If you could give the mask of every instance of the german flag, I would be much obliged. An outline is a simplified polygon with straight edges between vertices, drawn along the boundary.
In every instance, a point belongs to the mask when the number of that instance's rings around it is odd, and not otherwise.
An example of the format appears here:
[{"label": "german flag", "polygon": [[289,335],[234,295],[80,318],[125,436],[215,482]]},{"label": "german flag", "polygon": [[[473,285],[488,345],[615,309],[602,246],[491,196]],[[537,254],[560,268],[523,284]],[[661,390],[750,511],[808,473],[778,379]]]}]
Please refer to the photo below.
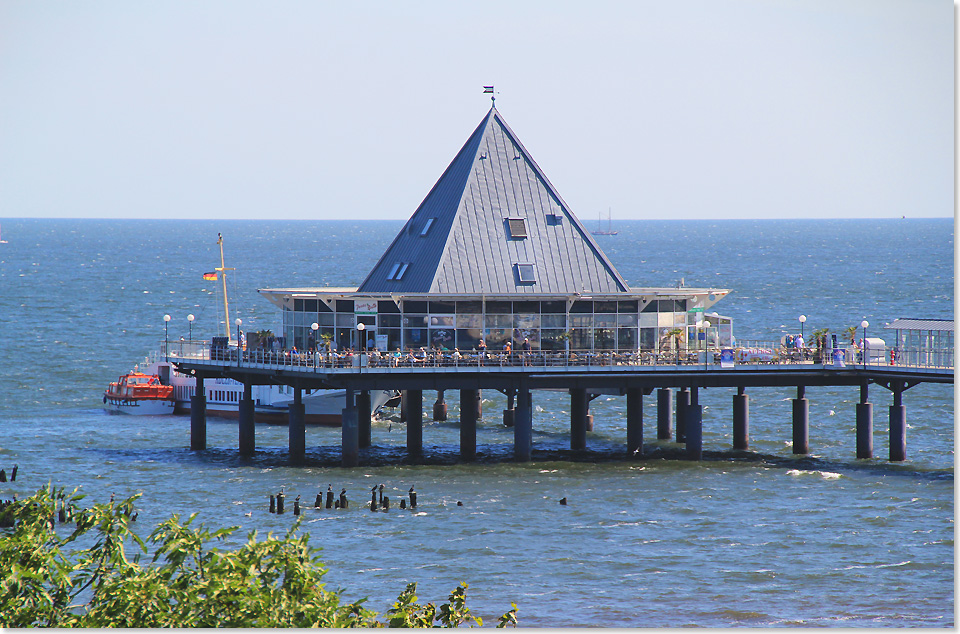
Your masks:
[{"label": "german flag", "polygon": [[217,273],[215,272],[205,272],[203,275],[203,280],[208,281],[216,281],[217,279]]}]

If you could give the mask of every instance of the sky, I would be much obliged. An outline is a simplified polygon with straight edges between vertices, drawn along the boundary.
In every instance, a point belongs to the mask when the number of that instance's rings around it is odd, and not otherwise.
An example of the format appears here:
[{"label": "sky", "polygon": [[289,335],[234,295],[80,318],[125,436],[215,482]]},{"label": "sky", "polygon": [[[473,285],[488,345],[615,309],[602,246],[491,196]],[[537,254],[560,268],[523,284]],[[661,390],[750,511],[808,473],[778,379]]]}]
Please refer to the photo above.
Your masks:
[{"label": "sky", "polygon": [[407,219],[417,207],[491,106],[482,86],[494,84],[497,108],[575,214],[586,222],[609,210],[615,219],[953,217],[955,208],[954,6],[951,0],[644,0],[431,2],[107,1],[0,0],[0,217],[271,219]]}]

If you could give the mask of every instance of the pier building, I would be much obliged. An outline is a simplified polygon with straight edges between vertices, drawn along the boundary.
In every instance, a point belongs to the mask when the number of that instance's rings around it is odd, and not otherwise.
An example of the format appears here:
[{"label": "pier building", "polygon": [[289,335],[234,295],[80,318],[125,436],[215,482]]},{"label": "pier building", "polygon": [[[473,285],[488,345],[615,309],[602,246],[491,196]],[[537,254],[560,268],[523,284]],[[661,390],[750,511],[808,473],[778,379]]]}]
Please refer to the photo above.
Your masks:
[{"label": "pier building", "polygon": [[[873,416],[867,393],[870,385],[879,385],[895,394],[890,411],[890,460],[906,459],[904,391],[922,382],[953,383],[952,322],[922,331],[909,322],[895,329],[898,357],[829,349],[829,341],[807,350],[782,350],[777,343],[744,350],[735,346],[732,319],[711,310],[730,290],[721,288],[631,287],[580,222],[495,108],[491,108],[372,270],[356,288],[267,288],[259,292],[282,310],[283,349],[205,346],[173,360],[180,371],[195,374],[198,386],[191,402],[191,448],[206,448],[204,379],[233,378],[245,386],[239,409],[240,454],[255,453],[253,385],[291,386],[295,398],[289,409],[289,449],[293,459],[305,457],[303,390],[340,389],[347,391],[341,424],[342,465],[357,466],[360,449],[372,445],[370,394],[372,390],[401,390],[409,454],[414,461],[423,451],[423,391],[437,391],[434,419],[446,419],[445,391],[460,390],[460,457],[475,460],[481,390],[498,390],[508,397],[502,421],[514,428],[514,453],[517,460],[531,460],[535,390],[564,390],[570,394],[570,448],[584,450],[592,426],[589,401],[601,393],[626,397],[628,453],[644,454],[644,397],[657,393],[657,439],[684,443],[689,459],[702,457],[702,411],[697,390],[710,387],[733,387],[733,449],[749,448],[749,387],[790,386],[798,391],[793,403],[793,453],[809,454],[809,409],[805,388],[825,385],[858,387],[857,458],[872,458]],[[914,342],[927,351],[914,354],[905,347]]]}]

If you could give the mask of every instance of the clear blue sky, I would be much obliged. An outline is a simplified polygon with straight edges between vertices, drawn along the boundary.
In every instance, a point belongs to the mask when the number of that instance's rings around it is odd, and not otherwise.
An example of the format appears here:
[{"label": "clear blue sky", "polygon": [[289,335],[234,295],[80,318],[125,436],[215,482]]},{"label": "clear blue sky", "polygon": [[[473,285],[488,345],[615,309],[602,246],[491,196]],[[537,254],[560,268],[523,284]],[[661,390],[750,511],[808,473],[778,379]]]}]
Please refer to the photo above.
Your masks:
[{"label": "clear blue sky", "polygon": [[0,5],[0,217],[101,217],[301,219],[407,219],[491,105],[481,86],[495,83],[498,108],[575,213],[587,221],[611,207],[615,218],[946,217],[954,215],[954,4],[948,0],[745,0],[397,2],[97,1],[1,0]]}]

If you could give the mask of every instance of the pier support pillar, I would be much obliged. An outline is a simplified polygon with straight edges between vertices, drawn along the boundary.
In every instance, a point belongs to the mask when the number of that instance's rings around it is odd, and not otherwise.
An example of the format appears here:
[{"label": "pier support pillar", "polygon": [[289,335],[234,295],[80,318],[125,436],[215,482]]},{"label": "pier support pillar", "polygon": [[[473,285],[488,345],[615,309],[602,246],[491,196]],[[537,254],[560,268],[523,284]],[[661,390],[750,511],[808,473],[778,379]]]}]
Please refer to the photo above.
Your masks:
[{"label": "pier support pillar", "polygon": [[342,452],[341,465],[344,467],[356,467],[359,463],[359,443],[358,420],[354,389],[346,389],[345,398],[345,406],[342,412]]},{"label": "pier support pillar", "polygon": [[904,382],[897,382],[894,386],[893,392],[894,402],[889,408],[889,461],[902,461],[906,460],[906,422],[905,407],[902,403],[902,393],[904,389]]},{"label": "pier support pillar", "polygon": [[639,457],[643,455],[643,393],[641,389],[637,388],[628,388],[626,395],[627,423],[627,454]]},{"label": "pier support pillar", "polygon": [[588,409],[586,388],[574,388],[569,391],[571,399],[570,444],[571,450],[575,451],[584,450],[586,446],[587,420],[587,413]]},{"label": "pier support pillar", "polygon": [[745,394],[745,387],[738,387],[738,394],[733,396],[733,450],[747,450],[749,446],[749,395]]},{"label": "pier support pillar", "polygon": [[672,392],[671,388],[659,388],[657,391],[657,440],[671,440],[673,433],[673,429]]},{"label": "pier support pillar", "polygon": [[433,406],[433,421],[446,421],[447,417],[448,409],[444,399],[444,390],[438,390],[437,395],[437,399]]},{"label": "pier support pillar", "polygon": [[291,461],[296,462],[301,462],[305,456],[305,408],[302,401],[302,389],[298,387],[294,387],[294,402],[289,405],[289,417],[288,438],[289,452]]},{"label": "pier support pillar", "polygon": [[809,403],[805,396],[805,386],[800,385],[797,389],[797,398],[793,400],[793,454],[804,455],[809,453]]},{"label": "pier support pillar", "polygon": [[690,403],[690,393],[689,388],[684,387],[677,392],[676,399],[676,443],[682,443],[686,442],[686,409]]},{"label": "pier support pillar", "polygon": [[482,390],[477,390],[476,407],[476,420],[482,420]]},{"label": "pier support pillar", "polygon": [[473,389],[460,389],[460,456],[463,461],[474,461],[476,457],[479,390]]},{"label": "pier support pillar", "polygon": [[685,425],[686,448],[687,458],[691,460],[702,460],[702,406],[699,402],[698,396],[699,388],[693,387],[690,392],[690,403],[686,406]]},{"label": "pier support pillar", "polygon": [[407,413],[409,396],[407,390],[400,390],[400,421],[405,423],[408,419]]},{"label": "pier support pillar", "polygon": [[204,378],[197,375],[196,382],[195,394],[190,397],[191,409],[191,438],[190,442],[191,450],[197,450],[201,451],[206,449],[206,400],[204,384]]},{"label": "pier support pillar", "polygon": [[507,407],[503,411],[503,424],[507,427],[513,427],[515,423],[515,400],[516,390],[511,388],[504,391],[507,398]]},{"label": "pier support pillar", "polygon": [[372,442],[372,427],[371,423],[372,415],[371,396],[369,390],[362,390],[357,392],[356,396],[358,423],[358,444],[359,448],[367,448],[371,446]]},{"label": "pier support pillar", "polygon": [[522,462],[530,461],[532,454],[532,399],[530,389],[522,388],[517,391],[517,400],[514,429],[515,455],[516,460]]},{"label": "pier support pillar", "polygon": [[410,456],[416,458],[422,456],[423,443],[422,439],[423,429],[423,413],[422,390],[407,390],[408,399],[407,408],[407,449]]},{"label": "pier support pillar", "polygon": [[244,383],[243,394],[238,407],[239,421],[239,453],[243,456],[252,456],[255,452],[255,435],[254,404],[252,398],[252,386]]},{"label": "pier support pillar", "polygon": [[860,391],[860,401],[856,406],[856,454],[858,459],[869,459],[873,458],[873,419],[872,404],[868,402],[868,383],[862,383]]}]

